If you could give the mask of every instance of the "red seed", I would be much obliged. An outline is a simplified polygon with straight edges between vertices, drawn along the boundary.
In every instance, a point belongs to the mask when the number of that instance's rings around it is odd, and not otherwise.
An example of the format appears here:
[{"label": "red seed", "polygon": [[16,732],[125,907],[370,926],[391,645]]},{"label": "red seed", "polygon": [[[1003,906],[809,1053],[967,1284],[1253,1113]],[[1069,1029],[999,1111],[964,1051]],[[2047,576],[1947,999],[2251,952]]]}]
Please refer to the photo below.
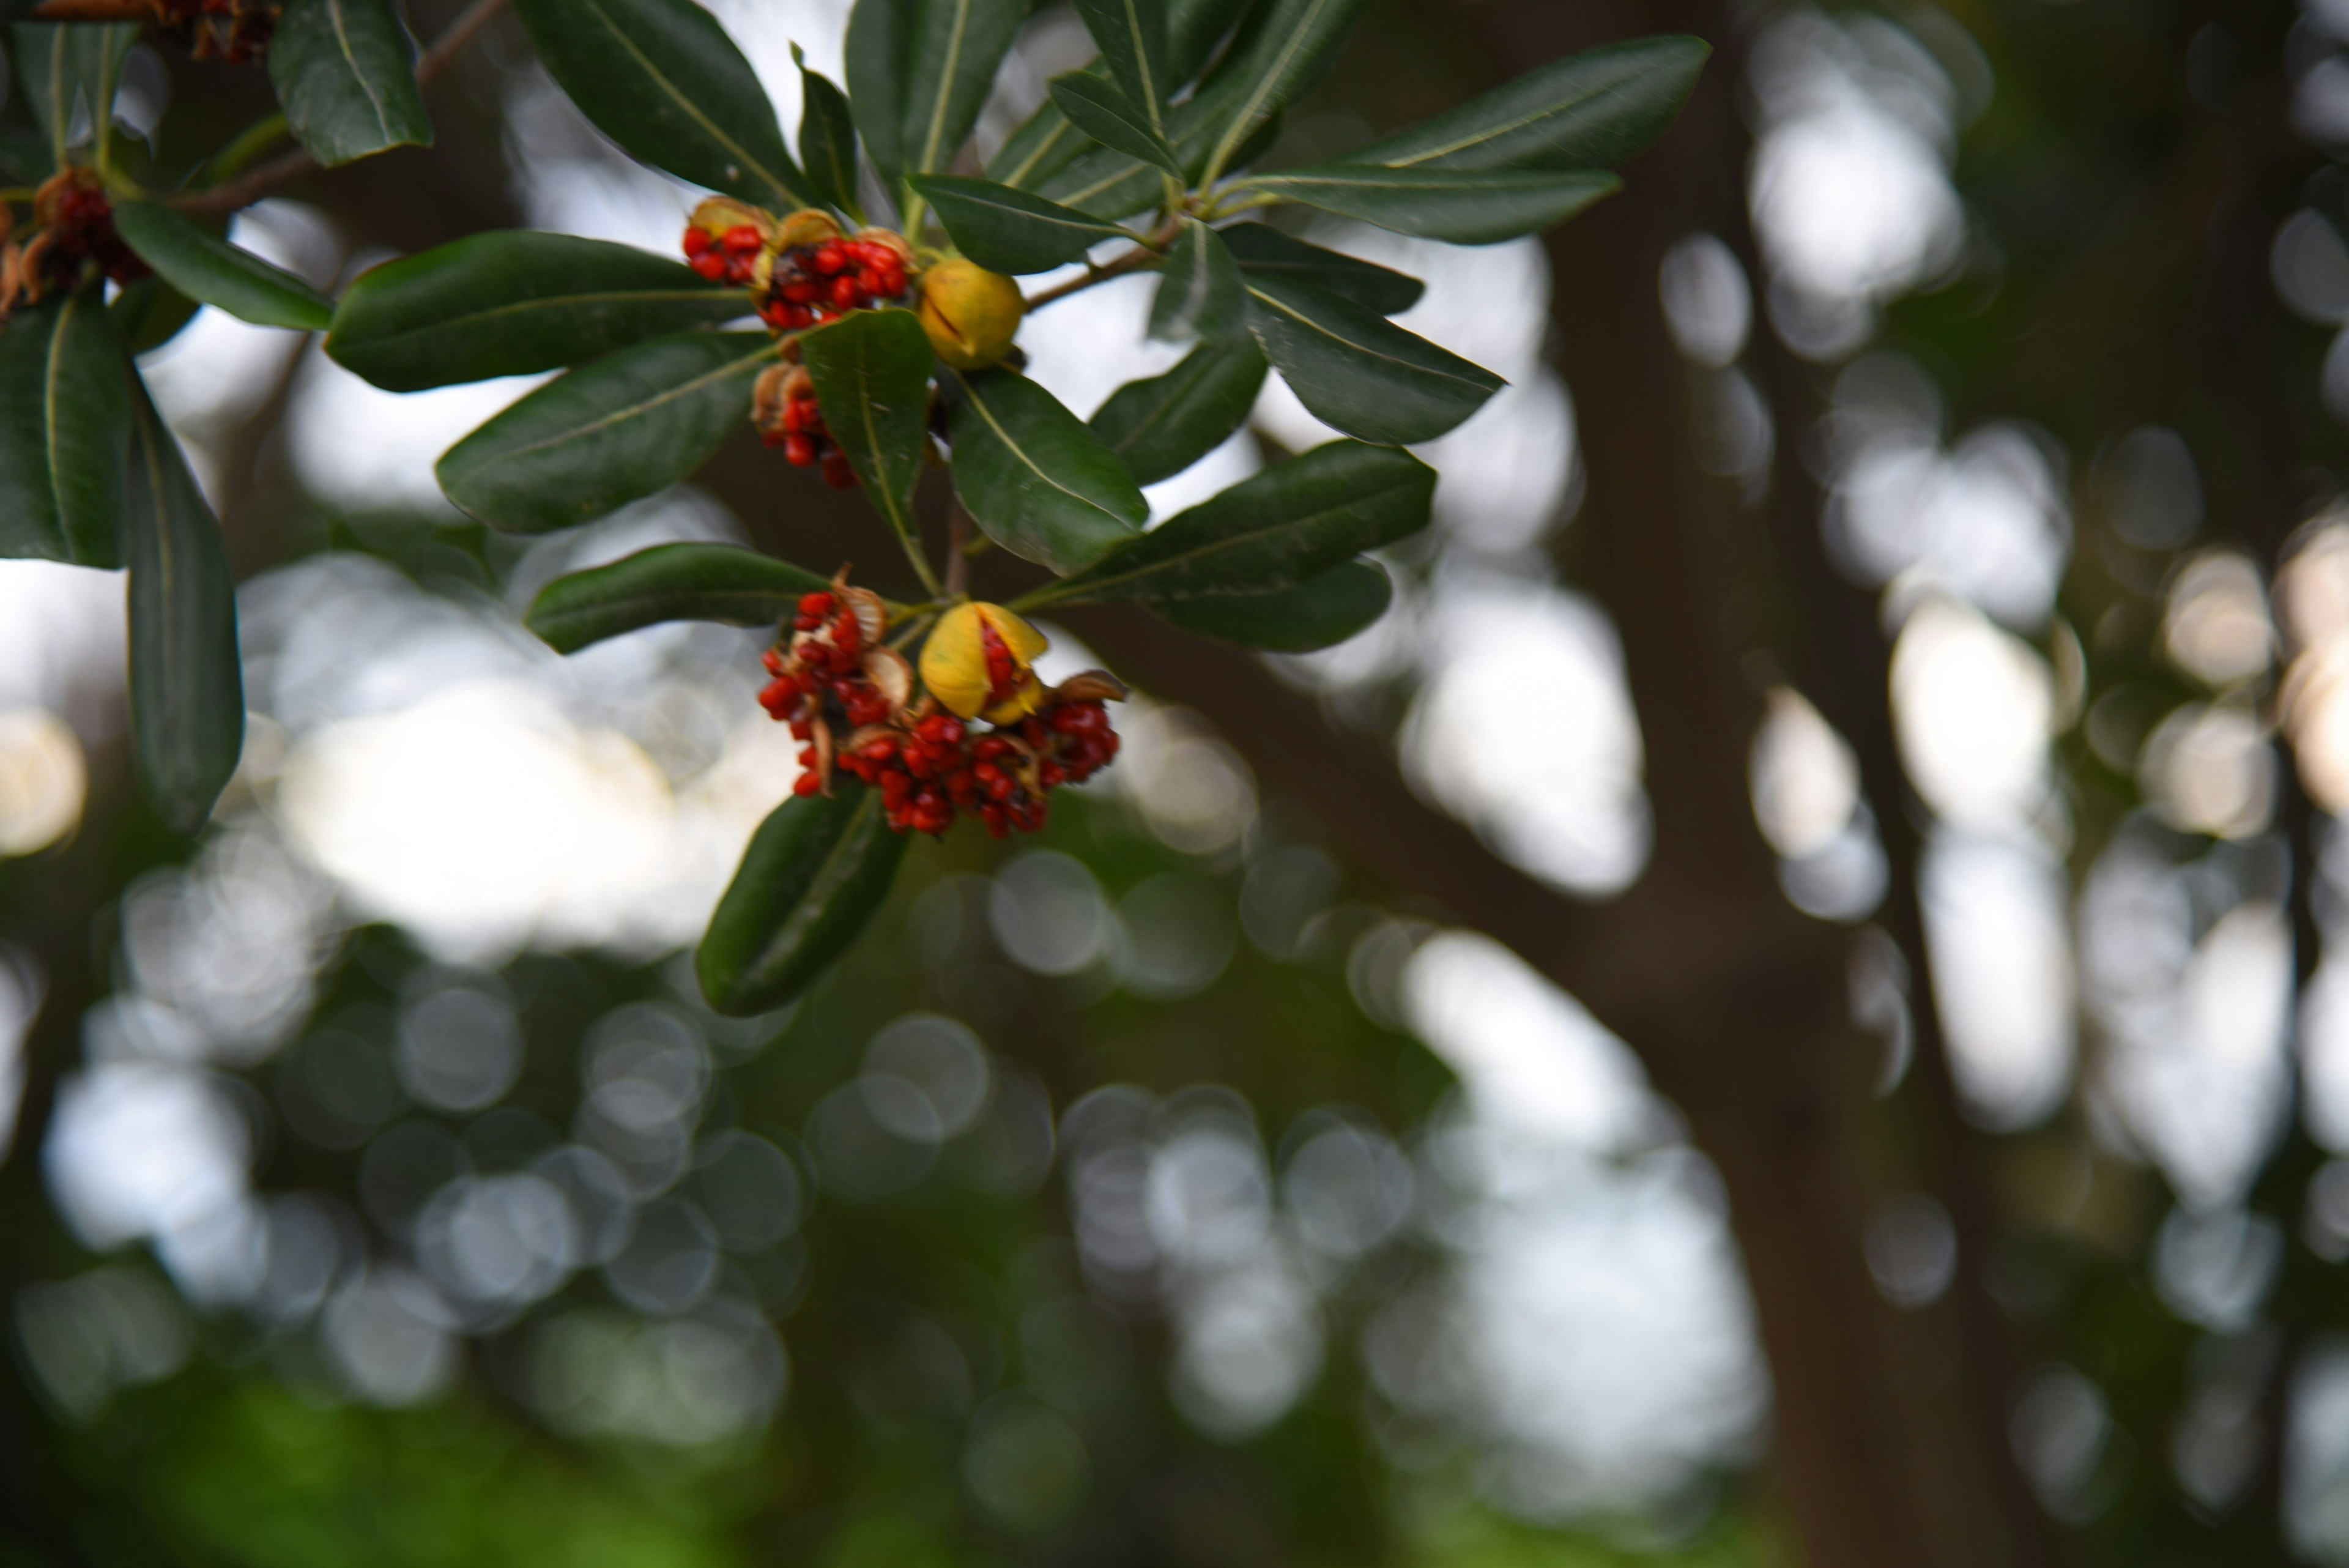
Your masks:
[{"label": "red seed", "polygon": [[849,275],[842,275],[833,280],[828,292],[831,302],[843,309],[855,308],[862,301],[863,295],[856,279]]},{"label": "red seed", "polygon": [[813,772],[803,772],[794,780],[792,790],[795,796],[804,798],[815,796],[820,791],[822,783]]},{"label": "red seed", "polygon": [[706,251],[692,258],[689,264],[693,270],[709,281],[722,281],[727,277],[729,269],[726,258],[715,251]]},{"label": "red seed", "polygon": [[700,228],[689,226],[684,233],[682,243],[683,253],[689,257],[698,256],[710,248],[711,240],[709,234]]},{"label": "red seed", "polygon": [[825,455],[822,471],[823,481],[833,488],[843,490],[855,486],[858,482],[853,468],[841,454],[834,452]]},{"label": "red seed", "polygon": [[792,434],[786,437],[784,447],[787,461],[793,465],[804,467],[812,465],[816,460],[815,443],[812,438],[804,434]]},{"label": "red seed", "polygon": [[811,269],[818,274],[828,276],[841,272],[848,263],[842,245],[836,242],[826,242],[815,248],[808,262]]},{"label": "red seed", "polygon": [[739,254],[753,254],[762,247],[763,240],[756,227],[749,224],[740,224],[730,228],[724,233],[721,242],[725,248]]}]

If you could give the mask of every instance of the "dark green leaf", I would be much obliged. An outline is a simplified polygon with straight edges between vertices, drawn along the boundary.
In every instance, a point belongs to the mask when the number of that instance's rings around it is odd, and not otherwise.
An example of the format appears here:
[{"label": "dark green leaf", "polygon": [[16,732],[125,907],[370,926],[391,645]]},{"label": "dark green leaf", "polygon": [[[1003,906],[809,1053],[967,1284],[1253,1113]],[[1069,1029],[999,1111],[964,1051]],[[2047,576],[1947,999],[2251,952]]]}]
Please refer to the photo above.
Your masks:
[{"label": "dark green leaf", "polygon": [[0,331],[0,556],[44,558],[111,569],[121,565],[125,475],[131,426],[129,371],[96,286],[18,313]]},{"label": "dark green leaf", "polygon": [[1281,278],[1251,277],[1252,327],[1266,354],[1309,411],[1342,432],[1373,442],[1400,444],[1432,440],[1462,423],[1504,384],[1504,379],[1400,327],[1350,300]]},{"label": "dark green leaf", "polygon": [[[1124,111],[1137,117],[1147,140],[1158,140],[1165,125],[1166,95],[1174,84],[1167,52],[1167,0],[1075,0],[1075,7],[1099,48]],[[1071,115],[1081,126],[1086,123],[1081,115]],[[1106,143],[1119,145],[1112,138],[1102,137]],[[1136,151],[1134,156],[1151,156]]]},{"label": "dark green leaf", "polygon": [[1171,341],[1196,337],[1214,339],[1229,337],[1246,331],[1248,308],[1247,290],[1236,259],[1212,229],[1195,220],[1186,220],[1164,269],[1148,327],[1151,337]]},{"label": "dark green leaf", "polygon": [[1178,179],[1184,178],[1185,169],[1159,130],[1149,123],[1123,88],[1114,81],[1078,72],[1057,79],[1050,85],[1050,96],[1071,123],[1100,144],[1152,165]]},{"label": "dark green leaf", "polygon": [[788,209],[813,204],[814,193],[789,154],[771,104],[747,60],[713,16],[693,0],[514,0],[539,58],[585,115],[629,154],[683,179],[763,206]]},{"label": "dark green leaf", "polygon": [[1132,477],[1087,426],[1038,385],[1010,371],[992,370],[970,375],[948,371],[959,394],[950,422],[956,493],[982,529],[1006,550],[1063,575],[1083,569],[1140,530],[1149,507]]},{"label": "dark green leaf", "polygon": [[1358,167],[1333,164],[1251,178],[1249,185],[1260,191],[1403,234],[1464,244],[1492,244],[1538,232],[1569,217],[1620,187],[1613,174],[1588,171],[1461,171],[1445,169]]},{"label": "dark green leaf", "polygon": [[109,316],[126,351],[134,356],[144,354],[171,339],[186,326],[201,306],[159,278],[150,277],[123,287],[109,307]]},{"label": "dark green leaf", "polygon": [[1328,67],[1368,0],[1269,0],[1249,17],[1224,66],[1197,101],[1213,100],[1216,109],[1211,119],[1217,132],[1206,168],[1215,175],[1238,165],[1240,151],[1268,120],[1311,86]]},{"label": "dark green leaf", "polygon": [[[18,71],[33,118],[41,130],[52,157],[42,173],[66,163],[68,151],[86,140],[106,137],[110,129],[112,108],[124,60],[141,30],[137,24],[87,25],[23,23],[12,26]],[[78,119],[82,135],[75,136]]]},{"label": "dark green leaf", "polygon": [[331,167],[401,145],[431,145],[434,134],[415,78],[413,45],[388,0],[288,0],[272,37],[267,57],[269,73],[293,133],[321,163]]},{"label": "dark green leaf", "polygon": [[1642,151],[1669,127],[1692,90],[1710,48],[1695,37],[1659,36],[1604,47],[1544,66],[1441,115],[1364,148],[1344,161],[1352,163],[1455,170],[1613,168]]},{"label": "dark green leaf", "polygon": [[144,791],[168,826],[190,835],[201,827],[233,772],[242,750],[244,719],[233,584],[218,527],[173,436],[141,392],[136,401],[125,517],[129,580],[129,690],[133,760]]},{"label": "dark green leaf", "polygon": [[335,303],[305,282],[215,235],[169,207],[148,202],[124,202],[114,208],[114,221],[120,238],[168,283],[190,297],[254,324],[308,330],[325,330],[333,317]]},{"label": "dark green leaf", "polygon": [[559,652],[566,653],[654,624],[680,620],[704,620],[745,627],[772,626],[791,618],[802,595],[828,588],[827,580],[800,567],[747,549],[720,544],[688,543],[654,546],[605,565],[560,576],[541,591],[529,610],[524,624]]},{"label": "dark green leaf", "polygon": [[1217,47],[1230,33],[1251,5],[1251,0],[1166,0],[1169,78],[1178,84],[1192,81],[1208,66]]},{"label": "dark green leaf", "polygon": [[1098,150],[1099,145],[1071,124],[1058,104],[1048,99],[1005,143],[983,171],[987,180],[1020,189],[1037,189],[1088,152]]},{"label": "dark green leaf", "polygon": [[888,829],[877,792],[841,780],[835,796],[789,798],[761,823],[699,946],[696,966],[704,995],[718,1012],[741,1016],[774,1009],[792,1000],[854,941],[885,899],[905,853],[907,838]]},{"label": "dark green leaf", "polygon": [[804,363],[813,381],[827,430],[899,538],[911,544],[919,537],[911,505],[926,449],[931,344],[919,320],[909,310],[854,311],[840,320],[801,336],[799,340]]},{"label": "dark green leaf", "polygon": [[1219,231],[1222,240],[1237,259],[1243,274],[1251,278],[1283,278],[1338,295],[1387,317],[1411,309],[1424,292],[1423,282],[1402,273],[1299,240],[1267,225],[1248,223]]},{"label": "dark green leaf", "polygon": [[477,234],[373,268],[353,282],[336,306],[326,348],[336,361],[378,386],[401,392],[583,363],[620,347],[701,325],[713,325],[749,314],[747,295],[709,283],[680,264],[626,245],[543,232],[502,231]]},{"label": "dark green leaf", "polygon": [[537,389],[464,438],[441,457],[436,470],[444,491],[460,508],[494,527],[519,532],[540,532],[583,524],[688,477],[749,417],[752,380],[778,354],[766,334],[700,334],[669,337],[626,348]]},{"label": "dark green leaf", "polygon": [[889,182],[947,167],[975,124],[1000,65],[1029,8],[1029,0],[858,0],[851,17],[846,44],[848,88],[858,130],[876,167]]},{"label": "dark green leaf", "polygon": [[794,43],[792,54],[802,73],[802,110],[799,134],[799,151],[802,168],[818,198],[852,215],[857,212],[857,143],[852,111],[847,98],[834,82],[806,67],[802,51]]},{"label": "dark green leaf", "polygon": [[[1097,217],[1123,218],[1155,206],[1164,196],[1164,171],[1112,148],[1097,147],[1049,176],[1031,182],[1042,194]],[[1246,82],[1219,71],[1197,97],[1174,106],[1168,113],[1167,140],[1187,178],[1197,179],[1216,149],[1219,132],[1245,90]],[[1226,171],[1244,168],[1268,148],[1277,136],[1280,115],[1276,111],[1263,117],[1226,161]]]},{"label": "dark green leaf", "polygon": [[1083,573],[1042,591],[1034,602],[1172,599],[1277,591],[1320,576],[1362,552],[1395,542],[1426,525],[1436,472],[1398,449],[1338,441],[1258,473],[1117,549]]},{"label": "dark green leaf", "polygon": [[56,161],[46,133],[0,127],[0,179],[11,184],[32,186],[42,182],[54,170]]},{"label": "dark green leaf", "polygon": [[916,175],[908,182],[931,204],[960,251],[988,270],[1015,275],[1041,272],[1081,257],[1092,245],[1105,239],[1130,237],[1123,230],[1029,192],[979,180],[944,175]]},{"label": "dark green leaf", "polygon": [[1365,630],[1384,613],[1393,595],[1388,574],[1373,561],[1349,562],[1296,587],[1263,595],[1232,596],[1153,603],[1149,607],[1162,618],[1187,631],[1264,651],[1303,653],[1335,646]]},{"label": "dark green leaf", "polygon": [[1128,383],[1112,395],[1089,423],[1140,484],[1154,483],[1191,466],[1231,436],[1249,416],[1268,367],[1253,338],[1203,344],[1160,377]]}]

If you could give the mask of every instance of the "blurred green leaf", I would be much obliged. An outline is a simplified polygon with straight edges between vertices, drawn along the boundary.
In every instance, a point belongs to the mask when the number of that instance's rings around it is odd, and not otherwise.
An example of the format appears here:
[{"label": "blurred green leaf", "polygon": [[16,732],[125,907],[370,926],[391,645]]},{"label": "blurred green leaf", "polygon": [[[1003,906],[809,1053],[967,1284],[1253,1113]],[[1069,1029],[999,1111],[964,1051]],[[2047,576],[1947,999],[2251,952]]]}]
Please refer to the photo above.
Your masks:
[{"label": "blurred green leaf", "polygon": [[1073,125],[1101,144],[1153,165],[1178,180],[1185,176],[1185,168],[1162,134],[1118,82],[1097,76],[1076,72],[1054,80],[1050,88],[1051,98]]},{"label": "blurred green leaf", "polygon": [[1166,29],[1169,78],[1177,85],[1191,81],[1208,67],[1217,46],[1225,40],[1255,0],[1167,0]]},{"label": "blurred green leaf", "polygon": [[962,253],[988,270],[1015,275],[1042,272],[1081,257],[1091,246],[1105,239],[1132,237],[1124,230],[1028,192],[980,180],[942,175],[916,175],[909,182],[931,205]]},{"label": "blurred green leaf", "polygon": [[1267,594],[1226,596],[1150,603],[1150,610],[1181,629],[1259,650],[1295,653],[1316,651],[1345,641],[1376,622],[1392,602],[1392,587],[1387,572],[1374,561],[1350,561],[1293,587]]},{"label": "blurred green leaf", "polygon": [[854,311],[834,323],[803,334],[798,341],[823,413],[826,429],[898,537],[912,546],[919,538],[912,506],[926,449],[932,348],[919,319],[909,310]]},{"label": "blurred green leaf", "polygon": [[269,74],[295,136],[323,165],[335,166],[400,145],[431,145],[434,132],[416,80],[413,44],[388,0],[287,0],[266,54]]},{"label": "blurred green leaf", "polygon": [[787,151],[774,109],[748,61],[715,17],[694,0],[515,0],[516,8],[542,62],[582,112],[632,156],[683,179],[762,206],[788,209],[814,204],[814,192]]},{"label": "blurred green leaf", "polygon": [[604,566],[565,575],[545,586],[524,618],[526,626],[559,652],[571,653],[599,641],[655,624],[680,620],[705,620],[742,627],[774,626],[793,617],[801,596],[830,587],[828,580],[812,572],[749,549],[720,544],[688,543],[654,546]]},{"label": "blurred green leaf", "polygon": [[[1123,110],[1137,117],[1145,140],[1161,140],[1167,93],[1174,84],[1167,49],[1168,0],[1073,0],[1074,7],[1099,49]],[[1054,83],[1054,97],[1059,98],[1059,83]],[[1083,125],[1081,116],[1071,116]]]},{"label": "blurred green leaf", "polygon": [[1267,121],[1310,87],[1324,73],[1369,0],[1269,0],[1250,16],[1224,66],[1214,74],[1215,109],[1210,118],[1216,133],[1206,166],[1210,174],[1218,174],[1238,165],[1241,150]]},{"label": "blurred green leaf", "polygon": [[887,828],[879,793],[843,779],[833,797],[795,797],[785,800],[759,827],[697,953],[696,968],[705,998],[719,1012],[740,1015],[770,1011],[792,1001],[855,940],[884,901],[905,854],[907,837]]},{"label": "blurred green leaf", "polygon": [[1087,153],[1098,150],[1099,144],[1071,124],[1059,104],[1049,99],[1009,138],[983,171],[988,181],[1023,190],[1036,189]]},{"label": "blurred green leaf", "polygon": [[802,90],[802,112],[799,133],[800,160],[809,182],[822,201],[851,214],[859,211],[857,141],[852,109],[845,94],[831,79],[807,67],[802,49],[794,42],[792,54],[800,69]]},{"label": "blurred green leaf", "polygon": [[184,327],[200,308],[199,304],[158,277],[150,277],[124,286],[108,306],[109,316],[126,351],[134,356],[143,354],[169,341]]},{"label": "blurred green leaf", "polygon": [[1344,297],[1387,317],[1411,309],[1425,291],[1423,282],[1402,273],[1299,240],[1263,223],[1242,223],[1218,231],[1221,238],[1247,277],[1283,278]]},{"label": "blurred green leaf", "polygon": [[35,557],[111,569],[122,564],[125,475],[131,433],[130,369],[111,327],[99,288],[94,286],[17,312],[0,332],[0,557]]},{"label": "blurred green leaf", "polygon": [[1087,426],[1036,383],[1006,369],[968,374],[948,370],[957,392],[950,425],[955,487],[965,506],[990,538],[1012,553],[1063,575],[1083,569],[1140,530],[1149,507],[1132,477]]},{"label": "blurred green leaf", "polygon": [[1331,164],[1251,178],[1247,183],[1254,189],[1406,234],[1464,244],[1492,244],[1541,231],[1573,215],[1620,187],[1612,174],[1585,171],[1560,172],[1404,168],[1390,169]]},{"label": "blurred green leaf", "polygon": [[255,325],[324,331],[333,318],[335,302],[297,277],[211,233],[169,207],[148,202],[124,202],[114,208],[114,223],[122,239],[160,276],[187,296]]},{"label": "blurred green leaf", "polygon": [[1149,323],[1149,336],[1159,340],[1178,341],[1194,337],[1219,339],[1241,334],[1247,328],[1248,294],[1237,260],[1212,229],[1196,220],[1186,220],[1164,267]]},{"label": "blurred green leaf", "polygon": [[136,23],[109,25],[22,23],[11,26],[17,70],[32,117],[47,144],[50,168],[63,168],[69,151],[81,140],[74,137],[78,105],[84,138],[98,138],[107,134],[123,64],[142,29]]},{"label": "blurred green leaf", "polygon": [[1338,441],[1263,471],[1117,549],[1085,572],[1041,590],[1034,602],[1175,599],[1237,594],[1253,595],[1288,588],[1332,570],[1359,554],[1404,538],[1427,524],[1435,479],[1434,470],[1396,448]]},{"label": "blurred green leaf", "polygon": [[1151,484],[1185,470],[1228,439],[1248,419],[1268,367],[1254,338],[1241,337],[1227,341],[1203,343],[1165,374],[1121,386],[1093,416],[1089,425],[1139,483]]},{"label": "blurred green leaf", "polygon": [[710,284],[680,264],[626,245],[549,233],[493,230],[373,267],[352,283],[336,306],[326,348],[332,358],[378,387],[402,391],[568,367],[644,339],[748,315],[750,303],[745,292]]},{"label": "blurred green leaf", "polygon": [[1658,36],[1603,47],[1545,65],[1470,101],[1349,155],[1344,162],[1457,171],[1605,169],[1618,166],[1648,147],[1669,127],[1690,95],[1709,52],[1709,45],[1692,36]]},{"label": "blurred green leaf", "polygon": [[129,582],[129,692],[133,759],[143,789],[160,815],[176,833],[191,834],[202,826],[235,769],[242,749],[245,717],[233,577],[216,523],[173,437],[141,389],[133,405],[134,430],[124,513]]},{"label": "blurred green leaf", "polygon": [[1506,383],[1502,378],[1398,327],[1350,300],[1281,278],[1251,278],[1252,327],[1266,354],[1309,410],[1334,428],[1370,442],[1398,444],[1431,440],[1458,426]]},{"label": "blurred green leaf", "polygon": [[778,354],[777,346],[765,334],[698,334],[666,337],[623,349],[540,388],[470,434],[442,456],[435,469],[444,491],[461,510],[495,527],[516,532],[542,532],[585,523],[690,476],[749,417],[752,380]]},{"label": "blurred green leaf", "polygon": [[947,168],[975,125],[1002,62],[1029,9],[1028,0],[857,0],[849,23],[846,46],[848,88],[857,127],[868,153],[887,182]]}]

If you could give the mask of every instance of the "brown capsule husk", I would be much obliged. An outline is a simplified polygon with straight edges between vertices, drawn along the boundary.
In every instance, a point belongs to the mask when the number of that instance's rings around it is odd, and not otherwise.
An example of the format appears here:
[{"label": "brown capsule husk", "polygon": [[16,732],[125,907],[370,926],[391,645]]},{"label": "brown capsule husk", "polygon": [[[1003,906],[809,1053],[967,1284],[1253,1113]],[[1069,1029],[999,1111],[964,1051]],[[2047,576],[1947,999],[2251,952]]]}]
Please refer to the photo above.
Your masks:
[{"label": "brown capsule husk", "polygon": [[790,250],[815,245],[842,237],[842,228],[831,214],[819,209],[802,209],[788,215],[781,221],[776,238],[777,248]]},{"label": "brown capsule husk", "polygon": [[856,618],[864,647],[876,648],[885,640],[887,624],[886,604],[880,595],[868,589],[850,587],[844,582],[844,567],[843,578],[835,578],[834,590]]},{"label": "brown capsule husk", "polygon": [[860,662],[864,676],[890,704],[893,711],[902,711],[912,700],[915,681],[912,665],[901,653],[892,649],[878,646],[866,652]]},{"label": "brown capsule husk", "polygon": [[719,236],[734,227],[748,225],[758,231],[764,244],[771,248],[776,243],[779,226],[774,217],[762,209],[731,197],[713,196],[705,199],[695,207],[690,221],[692,225],[714,236]]},{"label": "brown capsule husk", "polygon": [[1047,701],[1126,701],[1130,695],[1129,687],[1105,670],[1095,670],[1081,672],[1068,679],[1047,693]]},{"label": "brown capsule husk", "polygon": [[812,722],[812,744],[816,753],[816,768],[821,794],[826,797],[833,795],[833,778],[834,756],[834,746],[829,722],[819,715]]},{"label": "brown capsule husk", "polygon": [[779,434],[782,431],[784,410],[790,399],[790,378],[794,371],[805,375],[803,369],[779,364],[763,370],[754,383],[752,423],[764,435]]}]

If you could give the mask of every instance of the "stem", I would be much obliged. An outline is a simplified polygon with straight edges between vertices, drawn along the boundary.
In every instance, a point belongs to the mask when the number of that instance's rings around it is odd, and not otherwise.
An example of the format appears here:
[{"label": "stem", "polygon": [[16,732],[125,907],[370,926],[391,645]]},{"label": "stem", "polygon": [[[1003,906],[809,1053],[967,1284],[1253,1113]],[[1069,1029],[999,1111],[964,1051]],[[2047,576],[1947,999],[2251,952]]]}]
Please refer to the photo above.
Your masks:
[{"label": "stem", "polygon": [[967,596],[969,559],[970,515],[957,496],[951,501],[948,513],[949,537],[945,584],[946,597],[957,601]]},{"label": "stem", "polygon": [[918,247],[922,223],[926,215],[926,202],[921,195],[909,188],[905,192],[905,201],[900,215],[900,232],[909,244]]},{"label": "stem", "polygon": [[936,617],[936,611],[925,611],[911,618],[897,633],[887,641],[886,646],[892,649],[901,652],[923,632]]},{"label": "stem", "polygon": [[290,135],[290,128],[285,116],[280,112],[257,122],[240,134],[212,157],[203,171],[207,180],[215,184],[242,173],[272,147]]},{"label": "stem", "polygon": [[1043,291],[1025,301],[1025,310],[1030,313],[1111,279],[1143,269],[1159,262],[1162,251],[1179,235],[1182,219],[1179,215],[1171,219],[1149,238],[1138,242],[1136,248],[1097,266],[1089,266],[1084,275]]},{"label": "stem", "polygon": [[[280,187],[317,170],[321,165],[306,150],[296,149],[252,169],[241,178],[175,198],[169,204],[191,216],[215,216],[238,211],[267,196]],[[418,62],[416,77],[419,88],[428,88],[447,73],[466,47],[504,9],[509,0],[476,0],[441,33]]]}]

